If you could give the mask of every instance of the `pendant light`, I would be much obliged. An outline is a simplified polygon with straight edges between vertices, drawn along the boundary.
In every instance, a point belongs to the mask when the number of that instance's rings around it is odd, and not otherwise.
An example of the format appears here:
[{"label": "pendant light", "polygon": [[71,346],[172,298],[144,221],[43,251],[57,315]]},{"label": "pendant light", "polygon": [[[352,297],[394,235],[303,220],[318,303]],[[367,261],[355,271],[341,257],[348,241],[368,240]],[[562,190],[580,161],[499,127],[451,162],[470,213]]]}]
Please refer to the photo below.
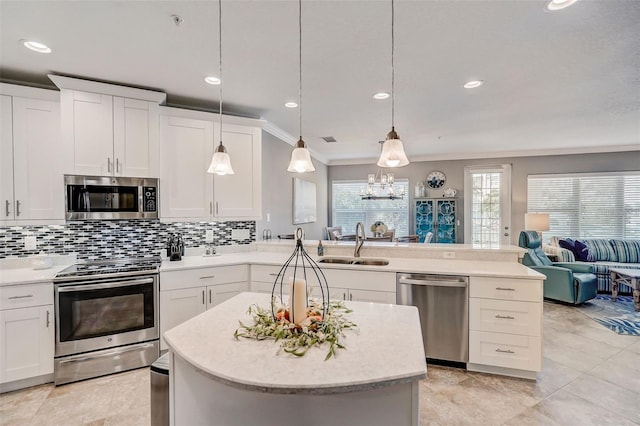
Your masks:
[{"label": "pendant light", "polygon": [[408,165],[409,163],[404,150],[403,145],[398,135],[395,130],[394,124],[395,114],[395,90],[394,50],[395,45],[394,34],[394,0],[391,0],[391,39],[392,43],[391,50],[391,67],[392,71],[391,88],[392,113],[391,115],[392,127],[391,131],[387,134],[385,142],[383,144],[382,151],[377,163],[378,167],[400,167]]},{"label": "pendant light", "polygon": [[315,170],[311,160],[310,154],[302,137],[302,56],[302,23],[301,0],[299,0],[299,83],[299,100],[298,104],[299,110],[299,132],[300,136],[293,149],[290,162],[287,171],[292,172],[304,173],[307,172],[314,172]]},{"label": "pendant light", "polygon": [[207,172],[219,175],[233,175],[234,173],[230,160],[230,157],[226,149],[223,145],[222,138],[222,59],[222,35],[221,0],[218,1],[219,11],[219,77],[220,81],[219,88],[219,125],[220,145],[216,148]]}]

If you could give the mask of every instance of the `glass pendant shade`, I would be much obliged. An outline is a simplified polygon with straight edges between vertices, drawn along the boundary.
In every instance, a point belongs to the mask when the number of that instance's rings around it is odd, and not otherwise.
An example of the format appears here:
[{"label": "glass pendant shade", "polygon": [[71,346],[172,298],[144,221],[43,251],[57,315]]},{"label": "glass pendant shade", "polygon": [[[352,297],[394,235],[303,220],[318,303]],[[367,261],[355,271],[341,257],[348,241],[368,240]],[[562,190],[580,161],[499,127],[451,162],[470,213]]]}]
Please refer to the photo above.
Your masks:
[{"label": "glass pendant shade", "polygon": [[406,155],[401,141],[397,133],[393,130],[387,134],[387,138],[383,144],[381,154],[377,163],[378,167],[400,167],[408,165],[409,161]]},{"label": "glass pendant shade", "polygon": [[294,148],[291,155],[291,159],[287,171],[300,173],[311,172],[316,171],[312,163],[310,155],[303,140],[299,139]]},{"label": "glass pendant shade", "polygon": [[207,172],[219,175],[233,175],[234,173],[232,166],[231,167],[230,157],[225,148],[221,142],[219,146],[213,156]]}]

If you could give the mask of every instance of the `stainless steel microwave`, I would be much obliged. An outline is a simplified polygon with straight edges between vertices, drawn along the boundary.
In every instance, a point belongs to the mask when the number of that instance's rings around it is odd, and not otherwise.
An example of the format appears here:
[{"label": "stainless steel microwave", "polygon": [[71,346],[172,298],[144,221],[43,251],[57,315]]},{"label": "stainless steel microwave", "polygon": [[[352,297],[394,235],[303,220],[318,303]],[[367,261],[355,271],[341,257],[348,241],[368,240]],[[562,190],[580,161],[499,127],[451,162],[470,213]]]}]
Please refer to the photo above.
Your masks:
[{"label": "stainless steel microwave", "polygon": [[139,219],[158,218],[158,179],[152,178],[65,175],[65,211],[67,220],[100,219]]}]

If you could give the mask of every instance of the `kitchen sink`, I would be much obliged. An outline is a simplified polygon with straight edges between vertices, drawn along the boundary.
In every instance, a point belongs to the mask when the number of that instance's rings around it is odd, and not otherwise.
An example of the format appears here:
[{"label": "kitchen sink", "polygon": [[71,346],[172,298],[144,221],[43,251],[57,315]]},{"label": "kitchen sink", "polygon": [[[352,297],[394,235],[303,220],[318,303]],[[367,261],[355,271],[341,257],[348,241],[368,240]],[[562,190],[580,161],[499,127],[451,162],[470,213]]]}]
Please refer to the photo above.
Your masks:
[{"label": "kitchen sink", "polygon": [[389,261],[385,259],[354,259],[352,263],[355,264],[365,265],[384,266],[389,264]]},{"label": "kitchen sink", "polygon": [[325,263],[344,264],[350,264],[354,263],[354,259],[346,258],[323,258],[319,260],[318,259],[318,263]]},{"label": "kitchen sink", "polygon": [[333,257],[328,257],[322,258],[317,262],[319,263],[344,264],[353,264],[371,266],[371,265],[378,266],[384,266],[389,264],[389,261],[385,259],[363,258],[355,258]]}]

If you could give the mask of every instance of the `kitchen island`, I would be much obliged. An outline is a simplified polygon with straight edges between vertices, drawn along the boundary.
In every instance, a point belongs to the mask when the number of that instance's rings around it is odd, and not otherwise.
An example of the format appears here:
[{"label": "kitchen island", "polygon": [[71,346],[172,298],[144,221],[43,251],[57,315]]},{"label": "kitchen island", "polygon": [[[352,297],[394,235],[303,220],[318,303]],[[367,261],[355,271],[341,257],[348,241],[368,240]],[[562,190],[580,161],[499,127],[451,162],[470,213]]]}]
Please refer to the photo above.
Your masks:
[{"label": "kitchen island", "polygon": [[279,344],[271,340],[234,339],[233,333],[238,327],[238,319],[250,324],[247,308],[252,304],[269,307],[270,294],[242,293],[166,332],[165,338],[170,350],[170,372],[171,424],[206,424],[317,425],[322,424],[415,425],[419,423],[418,381],[426,376],[426,364],[418,313],[416,307],[356,302],[345,302],[354,311],[347,316],[359,326],[357,331],[348,330],[344,339],[346,350],[338,350],[336,357],[323,361],[329,347],[313,348],[302,358],[278,352]]}]

